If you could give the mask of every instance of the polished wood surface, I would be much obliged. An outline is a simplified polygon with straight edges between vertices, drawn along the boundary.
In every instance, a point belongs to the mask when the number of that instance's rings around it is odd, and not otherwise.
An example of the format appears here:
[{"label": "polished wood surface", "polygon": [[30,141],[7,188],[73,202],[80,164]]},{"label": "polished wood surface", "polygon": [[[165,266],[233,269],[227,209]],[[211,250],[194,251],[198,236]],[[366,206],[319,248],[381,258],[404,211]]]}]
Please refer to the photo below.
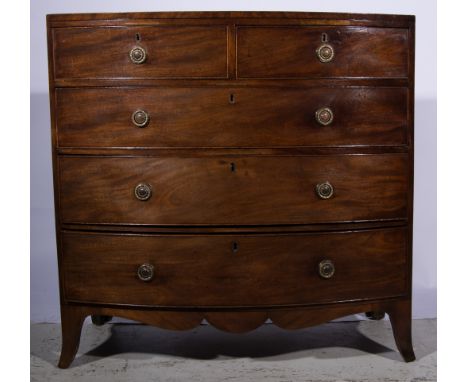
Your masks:
[{"label": "polished wood surface", "polygon": [[[221,330],[239,333],[254,329],[269,319],[285,329],[298,329],[359,312],[389,313],[398,349],[406,362],[414,360],[411,339],[411,315],[414,125],[414,16],[328,13],[278,12],[144,12],[140,13],[47,15],[56,224],[63,340],[59,367],[68,367],[76,355],[83,319],[90,314],[99,325],[113,315],[176,330],[192,329],[204,319]],[[137,269],[146,262],[154,266],[154,278],[146,283],[138,278]],[[333,111],[333,122],[324,127],[317,122],[316,110],[325,107]],[[151,117],[147,126],[140,128],[132,124],[132,113],[142,109]],[[331,46],[335,55],[330,62],[320,62],[316,50],[323,43]],[[336,270],[329,280],[319,275],[318,265],[330,259]],[[315,186],[327,182],[333,185],[332,198],[320,199]],[[135,197],[135,186],[147,183],[152,196],[144,202]],[[138,65],[131,61],[130,52],[135,46],[146,50],[146,60]]]},{"label": "polished wood surface", "polygon": [[[238,77],[243,78],[291,78],[330,77],[406,77],[408,73],[408,29],[391,28],[345,27],[308,27],[281,27],[239,27],[237,34],[237,54]],[[323,42],[331,45],[335,51],[333,59],[326,63],[321,63],[317,57],[316,50]]]},{"label": "polished wood surface", "polygon": [[[69,301],[75,301],[110,304],[150,305],[188,307],[223,307],[309,304],[397,296],[406,293],[405,269],[406,265],[405,229],[395,229],[323,234],[194,236],[190,235],[155,236],[96,234],[65,232],[63,236],[63,268],[67,275],[65,287],[65,298]],[[146,263],[153,265],[155,269],[154,279],[148,282],[139,281],[136,272],[139,266]],[[324,259],[329,259],[335,264],[335,274],[329,279],[322,278],[318,271],[318,264]]]},{"label": "polished wood surface", "polygon": [[[275,147],[298,146],[407,145],[408,92],[407,88],[373,88],[369,87],[337,88],[234,88],[178,87],[174,88],[100,88],[86,89],[66,88],[57,90],[58,147]],[[331,108],[335,116],[329,126],[321,126],[316,120],[315,114],[318,109],[325,106]],[[135,110],[143,110],[149,114],[150,120],[146,127],[138,128],[132,123],[131,116]]]},{"label": "polished wood surface", "polygon": [[[408,322],[408,306],[411,301],[389,299],[377,301],[364,301],[327,305],[319,305],[311,307],[302,307],[274,309],[228,311],[224,310],[213,310],[207,311],[195,309],[188,311],[141,309],[107,306],[67,304],[62,311],[62,316],[68,318],[63,331],[65,340],[62,344],[62,351],[59,363],[60,369],[69,367],[75,356],[78,349],[80,336],[71,334],[80,333],[84,318],[89,315],[97,315],[116,316],[138,321],[170,330],[188,330],[199,326],[204,318],[211,325],[221,330],[233,333],[244,333],[256,329],[270,319],[275,325],[288,330],[300,329],[324,323],[333,319],[372,310],[389,312],[396,317],[401,317],[403,321]],[[411,328],[405,332],[400,331],[398,326],[398,347],[403,350],[402,357],[408,363],[415,359],[411,343],[402,343],[403,335],[411,336]]]},{"label": "polished wood surface", "polygon": [[86,317],[85,308],[80,306],[74,307],[62,304],[61,309],[62,342],[62,348],[60,358],[58,364],[58,368],[67,368],[73,360],[78,350],[83,322]]},{"label": "polished wood surface", "polygon": [[410,362],[416,359],[413,348],[412,341],[412,330],[411,325],[412,321],[411,306],[411,300],[405,299],[397,302],[389,306],[387,310],[392,326],[394,338],[400,353],[406,362]]},{"label": "polished wood surface", "polygon": [[72,25],[74,21],[80,21],[84,24],[93,24],[97,21],[107,21],[125,25],[132,22],[139,23],[146,20],[154,24],[159,20],[164,20],[168,19],[173,23],[182,20],[186,23],[193,19],[203,24],[207,22],[212,23],[216,23],[218,19],[238,21],[239,20],[250,20],[255,19],[255,22],[261,24],[261,18],[266,23],[275,23],[283,24],[287,23],[290,19],[306,21],[317,20],[320,24],[345,25],[359,25],[370,22],[380,26],[396,25],[401,25],[407,27],[409,23],[414,22],[416,16],[410,15],[403,15],[381,14],[312,12],[256,11],[214,11],[192,12],[183,11],[181,12],[137,12],[127,13],[123,12],[107,13],[84,13],[62,14],[51,14],[47,15],[47,21],[57,27],[56,23],[67,22]]},{"label": "polished wood surface", "polygon": [[[407,211],[408,178],[406,174],[407,154],[387,154],[383,155],[355,155],[300,157],[242,157],[198,158],[115,158],[65,157],[59,159],[61,220],[68,223],[94,223],[172,225],[201,225],[302,224],[347,221],[405,219]],[[152,189],[152,197],[146,201],[139,201],[134,194],[134,188],[141,183],[149,184]],[[323,200],[316,194],[316,185],[328,181],[333,185],[334,193],[330,199]]]},{"label": "polished wood surface", "polygon": [[[55,78],[73,78],[142,77],[182,78],[186,77],[203,78],[227,78],[227,31],[225,26],[192,27],[188,26],[174,27],[167,27],[111,28],[61,28],[54,30],[53,39],[54,48]],[[147,53],[146,61],[142,64],[134,64],[130,59],[129,53],[134,46],[139,46],[145,49]]]}]

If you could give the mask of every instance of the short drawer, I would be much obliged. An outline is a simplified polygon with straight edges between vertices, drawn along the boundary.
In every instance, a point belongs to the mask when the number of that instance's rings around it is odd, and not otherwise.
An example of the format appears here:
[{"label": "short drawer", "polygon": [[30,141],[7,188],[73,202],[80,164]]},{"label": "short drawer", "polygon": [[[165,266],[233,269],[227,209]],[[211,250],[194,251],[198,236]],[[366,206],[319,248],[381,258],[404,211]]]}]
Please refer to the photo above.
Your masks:
[{"label": "short drawer", "polygon": [[384,154],[380,155],[346,155],[293,157],[289,156],[203,157],[96,157],[59,157],[59,198],[62,223],[142,224],[155,225],[245,225],[268,224],[298,224],[389,219],[403,219],[407,218],[408,184],[408,154]]},{"label": "short drawer", "polygon": [[393,229],[355,232],[285,235],[220,235],[214,236],[176,235],[168,236],[93,234],[68,232],[62,233],[62,269],[64,277],[65,298],[70,301],[116,304],[198,307],[211,306],[244,306],[310,304],[362,299],[390,297],[406,293],[407,277],[406,229]]},{"label": "short drawer", "polygon": [[318,77],[322,78],[331,77],[408,77],[408,29],[392,28],[352,27],[332,27],[324,26],[316,27],[294,26],[268,27],[246,26],[237,28],[237,69],[239,78],[307,78]]},{"label": "short drawer", "polygon": [[53,29],[53,49],[55,79],[72,78],[180,78],[227,78],[227,31],[225,26],[159,26],[157,27],[124,27],[74,28],[59,28]]},{"label": "short drawer", "polygon": [[408,90],[404,88],[375,88],[365,87],[343,88],[274,88],[128,88],[56,89],[56,114],[59,147],[279,147],[302,146],[389,145],[407,145],[407,106]]}]

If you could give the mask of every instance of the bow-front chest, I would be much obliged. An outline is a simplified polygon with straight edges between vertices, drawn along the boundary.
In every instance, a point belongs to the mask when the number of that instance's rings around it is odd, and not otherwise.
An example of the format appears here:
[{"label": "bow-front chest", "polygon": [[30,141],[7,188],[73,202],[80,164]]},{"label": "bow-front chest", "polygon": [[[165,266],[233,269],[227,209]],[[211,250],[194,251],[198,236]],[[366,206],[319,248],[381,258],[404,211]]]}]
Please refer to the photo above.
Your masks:
[{"label": "bow-front chest", "polygon": [[279,327],[291,329],[306,327],[354,313],[366,313],[375,320],[389,313],[398,348],[406,362],[414,359],[411,341],[411,263],[412,239],[414,59],[414,16],[307,13],[210,12],[194,13],[77,14],[48,16],[50,87],[56,220],[63,336],[63,347],[59,367],[68,367],[75,355],[84,318],[90,314],[97,325],[115,315],[170,329],[190,329],[204,320],[224,331],[242,332],[254,329],[270,318]]}]

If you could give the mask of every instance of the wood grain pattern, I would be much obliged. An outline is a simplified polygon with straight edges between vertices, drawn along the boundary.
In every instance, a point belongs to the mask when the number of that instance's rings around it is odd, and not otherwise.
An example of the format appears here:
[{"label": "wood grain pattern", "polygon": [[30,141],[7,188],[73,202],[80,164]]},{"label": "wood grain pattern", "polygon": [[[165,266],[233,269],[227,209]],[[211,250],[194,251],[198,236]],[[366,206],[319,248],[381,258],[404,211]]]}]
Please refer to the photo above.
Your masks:
[{"label": "wood grain pattern", "polygon": [[[69,232],[63,233],[63,266],[67,276],[65,287],[66,300],[98,303],[197,307],[212,306],[258,306],[310,304],[402,295],[406,290],[405,278],[406,258],[405,239],[406,229],[395,229],[358,232],[298,235],[245,235],[211,236],[195,235],[147,236],[73,233]],[[337,270],[331,279],[322,279],[318,273],[318,263],[324,259],[332,260]],[[139,266],[145,263],[155,266],[155,278],[149,282],[139,280],[136,273]],[[234,242],[237,249],[232,250]]]},{"label": "wood grain pattern", "polygon": [[[135,224],[212,225],[295,224],[406,218],[408,179],[406,174],[407,158],[406,154],[388,154],[384,155],[354,155],[309,157],[171,158],[108,158],[68,157],[60,158],[60,194],[61,216],[63,222]],[[153,196],[148,200],[143,202],[134,197],[134,188],[141,182],[151,185]],[[323,200],[318,197],[315,190],[316,185],[328,181],[334,186],[334,194],[331,199]]]},{"label": "wood grain pattern", "polygon": [[61,308],[61,316],[62,338],[62,346],[60,358],[58,364],[58,368],[68,368],[77,353],[80,341],[82,326],[86,316],[84,307],[80,306],[70,306],[62,303]]},{"label": "wood grain pattern", "polygon": [[[272,78],[347,77],[406,77],[408,73],[408,29],[391,28],[393,29],[360,27],[335,27],[322,26],[320,27],[239,27],[237,35],[237,56],[238,74],[239,78]],[[315,51],[322,43],[322,33],[327,33],[329,44],[335,49],[335,55],[332,61],[327,63],[321,63],[318,59]]]},{"label": "wood grain pattern", "polygon": [[294,156],[342,155],[351,154],[367,154],[365,155],[380,154],[408,153],[410,149],[410,145],[390,146],[368,146],[354,145],[352,146],[308,146],[270,147],[256,148],[250,147],[246,148],[234,147],[219,148],[205,147],[200,148],[172,147],[155,148],[153,147],[122,147],[118,148],[108,147],[75,147],[57,148],[57,154],[63,156],[105,156],[116,157],[120,156],[127,157],[178,157],[182,158],[199,157],[234,157],[281,156],[285,157]]},{"label": "wood grain pattern", "polygon": [[[233,77],[226,79],[206,79],[192,78],[188,79],[174,78],[141,78],[130,77],[126,78],[64,78],[53,80],[52,83],[58,88],[67,88],[124,87],[155,87],[164,88],[195,87],[228,88],[232,86],[238,87],[269,88],[276,88],[280,86],[283,88],[311,88],[320,87],[324,88],[331,87],[403,87],[407,88],[410,83],[410,78],[388,78],[366,77],[344,77],[322,78],[294,79],[241,79]],[[231,56],[233,51],[229,51]]]},{"label": "wood grain pattern", "polygon": [[[374,145],[401,145],[407,143],[407,88],[313,88],[305,89],[283,88],[183,88],[136,88],[58,89],[57,96],[58,147],[246,147]],[[327,126],[320,126],[315,118],[315,111],[324,106],[331,108],[334,114],[333,123]],[[142,109],[150,115],[150,123],[144,128],[137,128],[131,121],[132,112]],[[228,102],[232,94],[235,103]]]},{"label": "wood grain pattern", "polygon": [[[168,78],[189,77],[200,78],[204,77],[219,78],[227,78],[227,27],[222,26],[139,27],[131,28],[59,28],[54,31],[54,49],[55,78],[102,78],[115,77],[119,78],[134,77],[163,77]],[[133,64],[130,59],[129,52],[135,46],[141,46],[147,51],[147,60],[142,64]],[[138,33],[140,40],[135,39]]]},{"label": "wood grain pattern", "polygon": [[387,310],[392,325],[394,337],[399,351],[403,358],[407,362],[411,362],[416,359],[413,348],[412,341],[412,314],[411,299],[404,299],[392,304]]},{"label": "wood grain pattern", "polygon": [[[198,310],[184,311],[145,309],[92,305],[62,304],[62,315],[63,339],[64,345],[59,364],[59,368],[66,368],[71,364],[78,348],[80,337],[74,334],[80,332],[84,318],[89,315],[101,315],[116,316],[133,320],[171,330],[187,330],[195,328],[205,319],[212,325],[221,330],[236,333],[242,333],[253,330],[263,324],[269,318],[275,325],[288,330],[304,328],[324,323],[328,321],[349,315],[367,311],[377,310],[397,314],[408,306],[408,300],[386,300],[365,301],[320,305],[312,307],[298,307],[291,309],[238,310],[236,311],[216,310],[202,311]],[[407,363],[413,360],[414,354],[410,348],[404,348],[412,353],[404,353],[404,359]]]},{"label": "wood grain pattern", "polygon": [[134,20],[138,22],[143,20],[156,21],[159,19],[169,19],[172,23],[182,18],[185,23],[192,21],[201,23],[214,22],[218,19],[230,19],[234,20],[239,19],[255,19],[256,23],[260,19],[268,19],[269,22],[274,22],[275,18],[279,23],[286,23],[288,19],[307,20],[315,19],[323,23],[331,23],[341,20],[346,21],[351,24],[369,21],[374,21],[385,25],[385,23],[397,23],[405,26],[416,19],[414,15],[407,15],[348,13],[314,12],[294,12],[262,11],[251,11],[247,12],[237,11],[218,11],[188,12],[184,12],[137,12],[127,13],[123,12],[107,13],[84,13],[62,14],[51,14],[47,15],[48,22],[66,22],[70,23],[74,21],[90,22],[99,20],[102,21],[110,21],[122,23]]},{"label": "wood grain pattern", "polygon": [[[61,298],[63,344],[59,367],[68,367],[77,352],[82,322],[87,315],[124,317],[174,330],[188,330],[204,320],[222,330],[238,333],[254,329],[269,319],[284,329],[298,329],[358,312],[388,312],[397,346],[405,361],[415,360],[411,340],[411,305],[414,124],[414,64],[415,16],[292,12],[144,12],[140,13],[47,15],[56,226]],[[155,262],[157,278],[147,284],[136,279],[136,267],[143,261]],[[313,117],[317,107],[332,106],[336,118],[331,126],[317,126]],[[152,118],[147,129],[131,126],[130,115],[137,108],[147,108]],[[338,269],[333,279],[323,280],[317,274],[317,262],[329,257]],[[329,63],[319,63],[315,50],[325,39],[335,50],[335,58]],[[132,190],[139,181],[151,183],[153,195],[147,202],[137,201]],[[336,191],[330,200],[319,200],[314,189],[317,182],[331,181]],[[131,64],[128,53],[136,44],[148,50],[148,60],[142,65]],[[232,93],[236,102],[227,101]]]}]

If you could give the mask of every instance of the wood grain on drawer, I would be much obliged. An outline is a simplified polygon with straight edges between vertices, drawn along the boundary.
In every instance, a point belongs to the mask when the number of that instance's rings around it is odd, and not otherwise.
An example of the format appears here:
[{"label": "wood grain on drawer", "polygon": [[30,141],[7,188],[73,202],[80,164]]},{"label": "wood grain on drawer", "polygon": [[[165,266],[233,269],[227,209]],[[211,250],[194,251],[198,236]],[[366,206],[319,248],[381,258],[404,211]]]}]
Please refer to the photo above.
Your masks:
[{"label": "wood grain on drawer", "polygon": [[[404,88],[371,88],[367,87],[341,88],[137,88],[56,89],[58,147],[276,147],[299,146],[391,145],[407,144],[407,104],[408,90]],[[316,121],[316,111],[323,107],[329,107],[333,113],[333,122],[325,127]],[[141,128],[132,124],[132,114],[137,110],[143,110],[150,116],[148,126]]]},{"label": "wood grain on drawer", "polygon": [[[317,234],[281,235],[230,235],[208,236],[179,235],[161,236],[94,234],[66,232],[62,234],[62,269],[67,275],[65,282],[65,295],[67,300],[114,304],[181,306],[244,306],[310,304],[338,301],[389,297],[403,294],[406,290],[406,228],[357,232]],[[321,278],[318,268],[319,263],[325,259],[332,261],[336,273],[329,279]],[[137,270],[142,263],[154,266],[153,280],[145,282],[138,279]],[[237,244],[237,250],[233,251],[233,243]]]},{"label": "wood grain on drawer", "polygon": [[[388,219],[403,219],[407,217],[408,167],[408,154],[383,154],[379,155],[342,155],[295,157],[290,156],[280,157],[267,156],[178,158],[172,157],[100,157],[59,157],[60,200],[62,222],[126,224],[181,225],[227,225],[296,224]],[[316,185],[330,182],[335,190],[333,196],[325,200],[317,196]],[[135,197],[135,187],[142,183],[151,186],[152,194],[149,200],[141,201]]]},{"label": "wood grain on drawer", "polygon": [[[408,29],[390,28],[352,27],[289,27],[238,27],[237,32],[237,70],[239,78],[307,78],[318,77],[322,78],[331,77],[406,77],[408,73]],[[316,49],[325,43],[330,45],[334,51],[334,56],[330,62],[321,62],[317,56]]]},{"label": "wood grain on drawer", "polygon": [[[182,78],[186,77],[203,78],[227,78],[227,31],[225,26],[162,26],[160,27],[134,27],[60,28],[54,29],[54,62],[55,78]],[[129,53],[135,46],[142,47],[146,52],[146,61],[140,65],[132,63]]]}]

